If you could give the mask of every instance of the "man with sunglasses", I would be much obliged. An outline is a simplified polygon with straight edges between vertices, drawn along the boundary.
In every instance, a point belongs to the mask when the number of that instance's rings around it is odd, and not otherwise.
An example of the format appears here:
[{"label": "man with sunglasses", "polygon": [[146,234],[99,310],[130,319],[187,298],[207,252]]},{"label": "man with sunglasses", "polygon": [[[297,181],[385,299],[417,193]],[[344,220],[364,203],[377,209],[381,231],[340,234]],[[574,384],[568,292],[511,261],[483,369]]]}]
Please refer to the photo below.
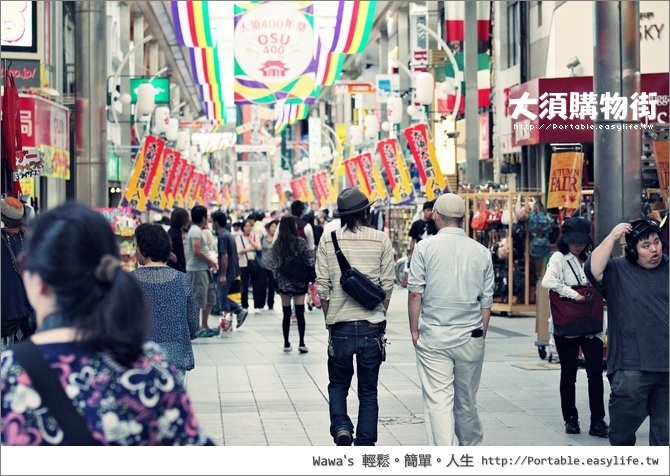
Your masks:
[{"label": "man with sunglasses", "polygon": [[[607,301],[608,321],[607,373],[610,384],[609,414],[610,420],[609,440],[611,445],[634,446],[636,441],[636,431],[648,416],[650,421],[649,442],[651,446],[668,446],[669,406],[668,363],[669,359],[669,328],[668,324],[669,304],[669,289],[668,256],[662,253],[661,227],[654,220],[644,219],[616,225],[611,232],[594,251],[585,264],[585,273],[590,281],[600,292]],[[625,257],[611,257],[614,247],[625,236]]]}]

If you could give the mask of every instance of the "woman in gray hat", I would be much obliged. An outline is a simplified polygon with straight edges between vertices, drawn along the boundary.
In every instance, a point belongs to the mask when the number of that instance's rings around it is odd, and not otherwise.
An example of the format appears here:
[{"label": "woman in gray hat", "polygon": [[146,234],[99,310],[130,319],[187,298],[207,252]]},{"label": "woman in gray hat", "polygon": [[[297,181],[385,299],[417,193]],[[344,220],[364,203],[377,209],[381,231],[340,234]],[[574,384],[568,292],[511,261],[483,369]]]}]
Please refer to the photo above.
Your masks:
[{"label": "woman in gray hat", "polygon": [[[609,429],[604,420],[605,415],[602,370],[604,332],[601,325],[598,331],[589,330],[582,332],[575,328],[559,326],[553,322],[553,335],[561,364],[560,389],[562,416],[565,422],[565,432],[569,434],[579,434],[580,430],[576,405],[575,386],[578,366],[579,350],[583,353],[588,381],[589,406],[591,415],[589,435],[607,438]],[[583,303],[588,299],[583,295],[574,288],[589,285],[584,271],[583,266],[592,248],[592,240],[590,234],[590,222],[586,219],[578,217],[566,218],[561,228],[561,235],[556,244],[558,251],[551,256],[547,269],[542,281],[542,286],[557,294],[549,298],[577,301]],[[602,299],[597,292],[592,299]]]}]

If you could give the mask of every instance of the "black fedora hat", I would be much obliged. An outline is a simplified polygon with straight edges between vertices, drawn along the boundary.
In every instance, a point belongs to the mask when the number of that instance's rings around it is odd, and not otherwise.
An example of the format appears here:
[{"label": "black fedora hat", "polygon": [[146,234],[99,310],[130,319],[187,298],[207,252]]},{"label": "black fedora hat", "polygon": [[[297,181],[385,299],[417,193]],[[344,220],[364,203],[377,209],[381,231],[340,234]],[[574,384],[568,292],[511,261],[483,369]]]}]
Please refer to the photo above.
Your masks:
[{"label": "black fedora hat", "polygon": [[371,207],[377,201],[370,202],[367,196],[366,196],[357,188],[346,188],[340,192],[337,198],[337,210],[333,216],[337,218],[352,215]]}]

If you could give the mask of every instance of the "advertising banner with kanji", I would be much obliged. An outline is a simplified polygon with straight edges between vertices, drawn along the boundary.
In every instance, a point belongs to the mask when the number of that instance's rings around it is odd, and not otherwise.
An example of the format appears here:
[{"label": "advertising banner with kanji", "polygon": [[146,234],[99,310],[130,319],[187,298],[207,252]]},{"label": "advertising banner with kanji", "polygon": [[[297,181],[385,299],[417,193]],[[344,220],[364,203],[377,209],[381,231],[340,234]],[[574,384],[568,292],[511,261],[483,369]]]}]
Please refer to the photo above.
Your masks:
[{"label": "advertising banner with kanji", "polygon": [[302,196],[301,187],[299,181],[299,179],[295,179],[290,182],[292,192],[295,200],[302,200]]},{"label": "advertising banner with kanji", "polygon": [[583,161],[583,152],[570,151],[566,152],[553,153],[551,159],[551,163],[547,204],[547,208],[556,208],[560,207],[564,208],[573,209],[579,208],[581,197],[581,192]]},{"label": "advertising banner with kanji", "polygon": [[312,203],[314,200],[314,196],[312,188],[308,182],[308,177],[303,177],[299,179],[300,188],[302,195],[302,200],[307,203]]},{"label": "advertising banner with kanji", "polygon": [[146,210],[147,205],[153,181],[157,173],[159,162],[165,146],[165,142],[157,137],[151,136],[147,136],[144,141],[136,158],[131,176],[127,185],[124,199],[130,207],[135,211],[142,212]]},{"label": "advertising banner with kanji", "polygon": [[183,171],[187,163],[186,159],[181,157],[180,153],[176,151],[173,171],[167,187],[167,201],[166,210],[172,210],[174,207],[176,202],[179,185],[181,181]]},{"label": "advertising banner with kanji", "polygon": [[370,152],[365,152],[359,156],[359,162],[363,176],[369,191],[368,198],[372,201],[386,198],[386,191],[378,168],[374,161]]},{"label": "advertising banner with kanji", "polygon": [[347,159],[343,161],[344,164],[347,178],[352,188],[358,188],[367,196],[369,196],[369,190],[362,174],[360,161],[358,156]]},{"label": "advertising banner with kanji", "polygon": [[397,139],[393,138],[389,138],[378,142],[377,146],[387,177],[392,195],[396,203],[401,203],[413,199],[412,186]]},{"label": "advertising banner with kanji", "polygon": [[428,200],[433,200],[442,194],[447,185],[446,180],[441,171],[436,157],[434,144],[431,138],[426,124],[418,124],[404,129],[404,134],[416,164],[421,182],[425,189],[426,196]]},{"label": "advertising banner with kanji", "polygon": [[187,162],[183,166],[181,175],[176,194],[176,202],[178,207],[184,208],[186,199],[185,195],[189,185],[192,180],[195,169],[194,165]]},{"label": "advertising banner with kanji", "polygon": [[327,201],[328,197],[328,193],[327,186],[324,180],[324,176],[325,172],[321,172],[312,175],[312,181],[317,200],[322,207]]}]

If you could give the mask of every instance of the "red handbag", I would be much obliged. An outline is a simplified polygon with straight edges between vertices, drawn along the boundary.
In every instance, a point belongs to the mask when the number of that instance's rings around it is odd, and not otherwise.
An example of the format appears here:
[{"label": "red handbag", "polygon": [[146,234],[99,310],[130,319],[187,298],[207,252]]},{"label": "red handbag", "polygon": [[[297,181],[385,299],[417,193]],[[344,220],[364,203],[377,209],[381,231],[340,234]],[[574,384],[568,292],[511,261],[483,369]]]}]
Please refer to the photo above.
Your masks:
[{"label": "red handbag", "polygon": [[473,230],[482,231],[487,230],[489,225],[488,223],[489,217],[489,211],[487,210],[485,202],[481,201],[479,208],[475,213],[473,217],[470,225]]},{"label": "red handbag", "polygon": [[573,289],[583,296],[587,297],[586,301],[578,302],[573,299],[562,297],[554,291],[549,291],[549,297],[552,321],[555,335],[564,336],[569,336],[590,335],[599,333],[603,331],[604,302],[600,293],[593,286],[574,286]]}]

